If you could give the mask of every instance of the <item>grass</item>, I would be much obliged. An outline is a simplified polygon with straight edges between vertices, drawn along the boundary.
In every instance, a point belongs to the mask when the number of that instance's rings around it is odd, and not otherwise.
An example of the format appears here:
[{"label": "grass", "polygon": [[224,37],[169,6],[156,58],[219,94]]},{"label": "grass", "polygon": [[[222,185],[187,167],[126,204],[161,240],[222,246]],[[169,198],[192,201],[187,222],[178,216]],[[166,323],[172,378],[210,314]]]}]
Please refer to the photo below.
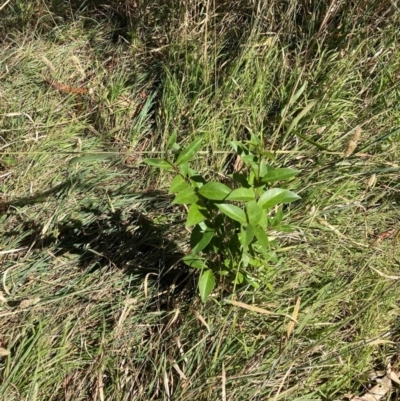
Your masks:
[{"label": "grass", "polygon": [[[167,2],[150,1],[144,5],[88,2],[84,8],[73,2],[15,1],[1,9],[0,98],[1,303],[0,346],[10,354],[0,358],[0,400],[334,400],[367,392],[366,372],[388,366],[398,369],[399,313],[397,280],[398,252],[394,231],[398,229],[399,178],[399,34],[396,28],[400,18],[394,2],[342,2],[331,10],[322,2]],[[265,284],[258,291],[242,287],[233,294],[221,285],[204,306],[196,294],[196,272],[185,270],[178,261],[188,248],[188,232],[183,228],[184,210],[171,204],[167,191],[171,176],[146,168],[140,160],[151,152],[161,152],[174,131],[182,145],[201,135],[205,144],[195,166],[206,175],[222,178],[234,164],[227,139],[247,139],[252,132],[260,136],[268,150],[275,152],[278,166],[291,166],[303,172],[288,185],[303,198],[285,211],[287,221],[296,226],[295,233],[280,235],[282,263],[265,272]],[[344,153],[358,126],[362,130],[354,154],[344,158]],[[266,315],[230,304],[232,299],[273,312]],[[297,301],[300,307],[292,335],[287,333]],[[63,92],[43,78],[71,86]],[[81,95],[72,92],[79,87],[89,89]],[[392,231],[391,238],[379,240],[381,234]],[[399,391],[395,388],[390,396],[396,399]]]}]

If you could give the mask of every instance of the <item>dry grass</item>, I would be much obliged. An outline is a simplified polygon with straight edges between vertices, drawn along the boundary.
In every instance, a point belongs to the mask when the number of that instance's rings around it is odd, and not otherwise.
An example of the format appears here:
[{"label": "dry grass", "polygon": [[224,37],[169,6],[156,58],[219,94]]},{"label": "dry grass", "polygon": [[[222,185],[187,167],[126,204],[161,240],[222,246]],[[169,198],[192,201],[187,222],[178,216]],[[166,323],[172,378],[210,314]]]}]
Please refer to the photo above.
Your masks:
[{"label": "dry grass", "polygon": [[[365,371],[391,365],[398,370],[398,280],[398,247],[397,242],[399,190],[398,78],[400,73],[397,29],[399,13],[394,2],[288,2],[167,2],[87,4],[86,10],[78,3],[15,0],[0,10],[3,36],[0,53],[0,156],[1,248],[0,346],[11,354],[0,358],[0,400],[258,400],[332,400],[365,392]],[[276,151],[277,165],[298,167],[303,173],[289,184],[304,199],[285,211],[286,219],[296,226],[295,233],[280,236],[282,263],[265,271],[265,284],[258,291],[242,288],[233,294],[221,285],[205,306],[196,297],[196,273],[183,270],[178,261],[187,246],[187,233],[183,227],[184,211],[172,205],[166,191],[170,178],[141,165],[142,152],[162,151],[173,131],[182,145],[202,134],[207,146],[196,160],[197,168],[207,175],[223,175],[234,161],[227,151],[227,139],[246,139],[251,131],[263,137],[269,150]],[[250,306],[246,308],[227,302],[233,299]],[[252,306],[271,311],[271,315],[258,313]],[[296,325],[284,315],[296,315]]]}]

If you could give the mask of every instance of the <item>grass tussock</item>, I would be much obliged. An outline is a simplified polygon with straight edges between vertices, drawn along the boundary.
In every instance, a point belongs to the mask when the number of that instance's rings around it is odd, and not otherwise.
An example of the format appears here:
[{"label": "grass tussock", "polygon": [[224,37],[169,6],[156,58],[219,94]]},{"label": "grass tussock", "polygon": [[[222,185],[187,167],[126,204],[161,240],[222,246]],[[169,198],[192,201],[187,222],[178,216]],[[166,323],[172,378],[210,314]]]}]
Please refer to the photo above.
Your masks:
[{"label": "grass tussock", "polygon": [[[256,2],[250,1],[127,2],[15,1],[0,6],[0,226],[1,240],[0,347],[5,355],[0,357],[0,399],[12,400],[341,400],[345,394],[365,394],[369,369],[398,368],[398,284],[399,128],[400,123],[399,96],[400,56],[398,27],[400,11],[392,1],[323,2],[311,1]],[[265,284],[258,289],[219,287],[205,306],[196,296],[196,272],[185,270],[178,261],[188,250],[188,234],[183,225],[186,211],[171,204],[167,191],[170,175],[149,169],[140,162],[145,155],[164,151],[169,138],[174,132],[182,145],[202,135],[205,151],[196,158],[196,167],[207,176],[223,178],[234,164],[228,141],[258,135],[276,156],[276,165],[297,168],[303,172],[289,184],[303,199],[285,210],[285,219],[296,227],[295,233],[279,234],[281,263],[265,272]],[[260,307],[270,315],[231,304],[231,300]]]}]

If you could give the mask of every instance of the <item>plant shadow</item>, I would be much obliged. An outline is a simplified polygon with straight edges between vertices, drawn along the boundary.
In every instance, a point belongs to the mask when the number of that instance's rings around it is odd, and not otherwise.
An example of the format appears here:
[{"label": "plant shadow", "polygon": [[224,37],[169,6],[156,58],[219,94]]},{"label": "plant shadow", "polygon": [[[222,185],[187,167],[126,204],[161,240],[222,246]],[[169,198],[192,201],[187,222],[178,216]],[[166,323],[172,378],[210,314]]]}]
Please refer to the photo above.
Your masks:
[{"label": "plant shadow", "polygon": [[[195,293],[194,278],[189,269],[181,260],[184,255],[182,248],[177,242],[177,229],[174,234],[170,223],[157,222],[154,220],[161,220],[165,212],[164,208],[158,213],[148,213],[144,210],[105,210],[104,207],[82,206],[74,213],[79,218],[70,218],[57,224],[49,234],[43,234],[43,223],[36,220],[27,220],[16,230],[9,230],[4,236],[12,238],[24,232],[24,236],[18,243],[18,247],[25,247],[31,250],[50,250],[54,256],[73,255],[77,256],[79,268],[89,274],[102,269],[117,269],[140,280],[156,281],[160,290],[168,289],[171,296],[171,291],[175,294],[184,294],[191,297]],[[68,188],[69,184],[61,184],[56,188],[31,198],[19,199],[6,205],[23,207],[47,198],[62,188]],[[146,192],[143,197],[149,196]]]}]

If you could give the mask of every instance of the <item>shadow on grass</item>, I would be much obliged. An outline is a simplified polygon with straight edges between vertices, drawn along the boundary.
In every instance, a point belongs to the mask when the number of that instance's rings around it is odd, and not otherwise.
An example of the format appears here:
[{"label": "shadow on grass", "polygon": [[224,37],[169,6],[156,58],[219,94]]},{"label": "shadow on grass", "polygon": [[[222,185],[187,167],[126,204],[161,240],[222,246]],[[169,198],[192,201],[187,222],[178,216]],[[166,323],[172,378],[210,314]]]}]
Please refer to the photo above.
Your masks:
[{"label": "shadow on grass", "polygon": [[[49,250],[57,257],[65,255],[76,255],[80,269],[89,273],[102,269],[120,269],[126,274],[132,275],[143,281],[146,277],[152,282],[156,281],[160,289],[168,289],[175,294],[184,292],[186,296],[194,293],[193,278],[188,268],[180,261],[184,254],[181,247],[177,244],[170,221],[166,223],[157,223],[140,211],[124,211],[123,209],[112,211],[99,207],[82,207],[74,214],[83,217],[71,218],[58,224],[53,233],[43,235],[43,222],[35,220],[25,221],[18,229],[12,230],[5,234],[6,237],[17,237],[24,233],[23,237],[18,243],[18,247],[26,247],[32,250]],[[21,207],[36,203],[71,188],[69,183],[62,183],[54,188],[31,198],[20,199],[7,205]],[[152,213],[155,219],[163,217],[166,212],[163,208],[159,213]],[[157,194],[146,194],[142,198],[147,199],[156,198]]]}]

